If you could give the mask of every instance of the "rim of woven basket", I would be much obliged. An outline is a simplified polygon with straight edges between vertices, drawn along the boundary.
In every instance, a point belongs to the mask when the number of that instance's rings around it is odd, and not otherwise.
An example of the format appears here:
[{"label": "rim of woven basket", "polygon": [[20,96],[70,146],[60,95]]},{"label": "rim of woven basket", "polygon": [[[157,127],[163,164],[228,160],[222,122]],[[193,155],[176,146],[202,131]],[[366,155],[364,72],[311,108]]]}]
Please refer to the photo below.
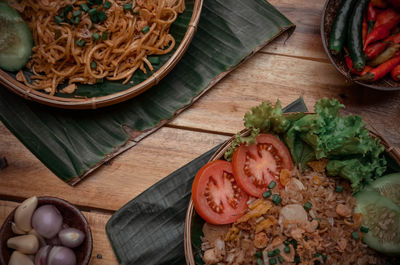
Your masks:
[{"label": "rim of woven basket", "polygon": [[67,109],[96,109],[102,107],[108,106],[122,102],[132,98],[144,92],[156,84],[169,73],[183,56],[192,40],[197,29],[203,3],[203,0],[194,0],[193,13],[186,32],[182,41],[176,50],[163,66],[155,72],[148,78],[142,82],[125,90],[110,95],[98,97],[84,98],[64,98],[50,95],[34,90],[19,82],[4,71],[0,69],[0,83],[16,94],[26,99],[38,102],[49,106]]},{"label": "rim of woven basket", "polygon": [[[191,238],[191,229],[192,219],[195,213],[194,207],[192,199],[190,199],[186,215],[184,229],[184,247],[186,262],[189,265],[195,265],[193,252]],[[372,137],[377,138],[381,141],[381,143],[385,148],[386,152],[400,165],[400,151],[396,148],[390,146],[386,140],[377,133],[369,130]],[[233,136],[223,144],[213,155],[208,162],[216,160],[221,158],[232,143],[235,137]],[[241,136],[248,136],[252,130],[249,129],[245,129],[239,132]],[[306,114],[314,114],[310,112],[306,112]]]}]

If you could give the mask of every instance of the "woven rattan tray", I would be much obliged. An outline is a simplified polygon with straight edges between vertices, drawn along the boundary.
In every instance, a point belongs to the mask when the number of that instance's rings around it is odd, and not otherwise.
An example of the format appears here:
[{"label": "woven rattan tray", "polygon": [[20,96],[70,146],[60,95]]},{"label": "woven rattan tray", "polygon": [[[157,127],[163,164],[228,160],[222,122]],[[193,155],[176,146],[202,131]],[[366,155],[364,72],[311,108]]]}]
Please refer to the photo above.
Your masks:
[{"label": "woven rattan tray", "polygon": [[40,91],[33,90],[16,80],[14,76],[0,69],[0,83],[5,86],[13,92],[29,100],[35,101],[49,106],[67,109],[95,109],[101,107],[108,106],[122,102],[132,98],[144,92],[156,84],[169,73],[183,56],[193,38],[199,21],[203,2],[203,0],[185,0],[193,6],[193,10],[190,21],[187,27],[187,30],[181,42],[168,60],[156,71],[147,79],[125,90],[108,95],[96,97],[69,97],[51,96]]}]

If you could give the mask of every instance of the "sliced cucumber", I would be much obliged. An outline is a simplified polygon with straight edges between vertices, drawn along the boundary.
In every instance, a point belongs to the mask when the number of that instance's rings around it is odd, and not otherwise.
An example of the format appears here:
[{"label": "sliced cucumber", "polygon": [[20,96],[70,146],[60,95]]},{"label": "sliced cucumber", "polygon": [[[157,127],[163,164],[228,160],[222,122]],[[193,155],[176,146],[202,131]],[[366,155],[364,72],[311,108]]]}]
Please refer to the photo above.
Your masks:
[{"label": "sliced cucumber", "polygon": [[395,173],[384,176],[376,180],[367,187],[368,190],[373,190],[379,193],[383,196],[389,199],[399,206],[400,208],[400,171],[399,173]]},{"label": "sliced cucumber", "polygon": [[13,9],[4,2],[0,2],[0,68],[9,71],[16,71],[22,68],[27,62],[32,53],[33,42],[32,39],[32,34],[28,26],[16,10]]},{"label": "sliced cucumber", "polygon": [[368,227],[369,232],[365,234],[363,240],[371,248],[383,253],[390,255],[400,255],[400,207],[385,197],[381,196],[378,192],[372,191],[364,191],[359,193],[355,196],[357,204],[355,210],[358,213],[362,213],[363,217],[363,226]]}]

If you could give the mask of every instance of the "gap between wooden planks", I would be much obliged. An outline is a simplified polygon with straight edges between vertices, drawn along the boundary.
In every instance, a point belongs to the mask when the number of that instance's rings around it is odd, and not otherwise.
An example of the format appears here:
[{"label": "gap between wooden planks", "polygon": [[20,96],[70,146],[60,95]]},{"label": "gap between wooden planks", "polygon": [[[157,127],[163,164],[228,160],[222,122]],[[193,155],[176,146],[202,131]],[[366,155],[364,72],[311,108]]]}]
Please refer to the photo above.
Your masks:
[{"label": "gap between wooden planks", "polygon": [[39,196],[51,196],[60,197],[82,208],[109,211],[115,211],[155,183],[202,154],[226,140],[229,136],[169,128],[164,127],[142,141],[132,149],[112,160],[111,164],[102,167],[80,184],[75,187],[71,187],[60,180],[50,171],[31,153],[1,124],[0,129],[0,150],[4,151],[9,161],[9,167],[0,171],[0,183],[2,199],[22,201],[23,199],[34,195]]}]

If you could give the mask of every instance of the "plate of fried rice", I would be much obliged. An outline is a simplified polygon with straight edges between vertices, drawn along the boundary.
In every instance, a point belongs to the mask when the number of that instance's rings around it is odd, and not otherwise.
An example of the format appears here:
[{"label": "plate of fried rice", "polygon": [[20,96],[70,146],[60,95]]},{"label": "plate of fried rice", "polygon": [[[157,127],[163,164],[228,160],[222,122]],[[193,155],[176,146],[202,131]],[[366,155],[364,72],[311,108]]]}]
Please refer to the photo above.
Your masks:
[{"label": "plate of fried rice", "polygon": [[[342,157],[336,149],[325,150],[323,157],[311,142],[306,142],[316,153],[309,152],[307,161],[302,161],[297,157],[288,135],[295,135],[287,127],[285,132],[271,124],[266,131],[253,123],[249,127],[250,112],[245,115],[245,124],[247,128],[222,146],[197,174],[192,187],[192,198],[189,204],[185,226],[185,252],[187,264],[226,265],[252,264],[256,265],[295,264],[399,264],[400,246],[400,223],[399,200],[400,174],[394,173],[390,164],[394,161],[400,162],[400,155],[389,148],[386,143],[375,134],[360,132],[365,136],[351,137],[363,142],[366,138],[381,151],[374,159],[384,159],[372,169],[373,174],[370,181],[363,179],[356,180],[348,176],[360,171],[354,167],[356,152]],[[300,128],[306,119],[312,120],[315,128],[315,118],[308,115],[321,115],[322,111],[318,114],[288,115],[279,113],[290,122],[292,127]],[[262,118],[277,121],[276,112],[271,112]],[[351,163],[353,171],[343,173],[347,168],[342,163]],[[363,158],[356,158],[361,162],[364,169],[369,165]],[[319,144],[323,139],[323,135],[313,132],[314,139],[319,136]],[[304,130],[296,136],[305,142]],[[258,115],[257,109],[253,109],[253,114]],[[320,102],[316,104],[320,107],[325,103]],[[364,123],[359,125],[366,131]],[[341,137],[332,131],[336,138]],[[246,142],[254,136],[255,140]],[[371,155],[364,152],[364,157]],[[303,148],[303,159],[306,152]],[[328,126],[324,118],[324,126]],[[282,125],[287,121],[281,120]]]}]

